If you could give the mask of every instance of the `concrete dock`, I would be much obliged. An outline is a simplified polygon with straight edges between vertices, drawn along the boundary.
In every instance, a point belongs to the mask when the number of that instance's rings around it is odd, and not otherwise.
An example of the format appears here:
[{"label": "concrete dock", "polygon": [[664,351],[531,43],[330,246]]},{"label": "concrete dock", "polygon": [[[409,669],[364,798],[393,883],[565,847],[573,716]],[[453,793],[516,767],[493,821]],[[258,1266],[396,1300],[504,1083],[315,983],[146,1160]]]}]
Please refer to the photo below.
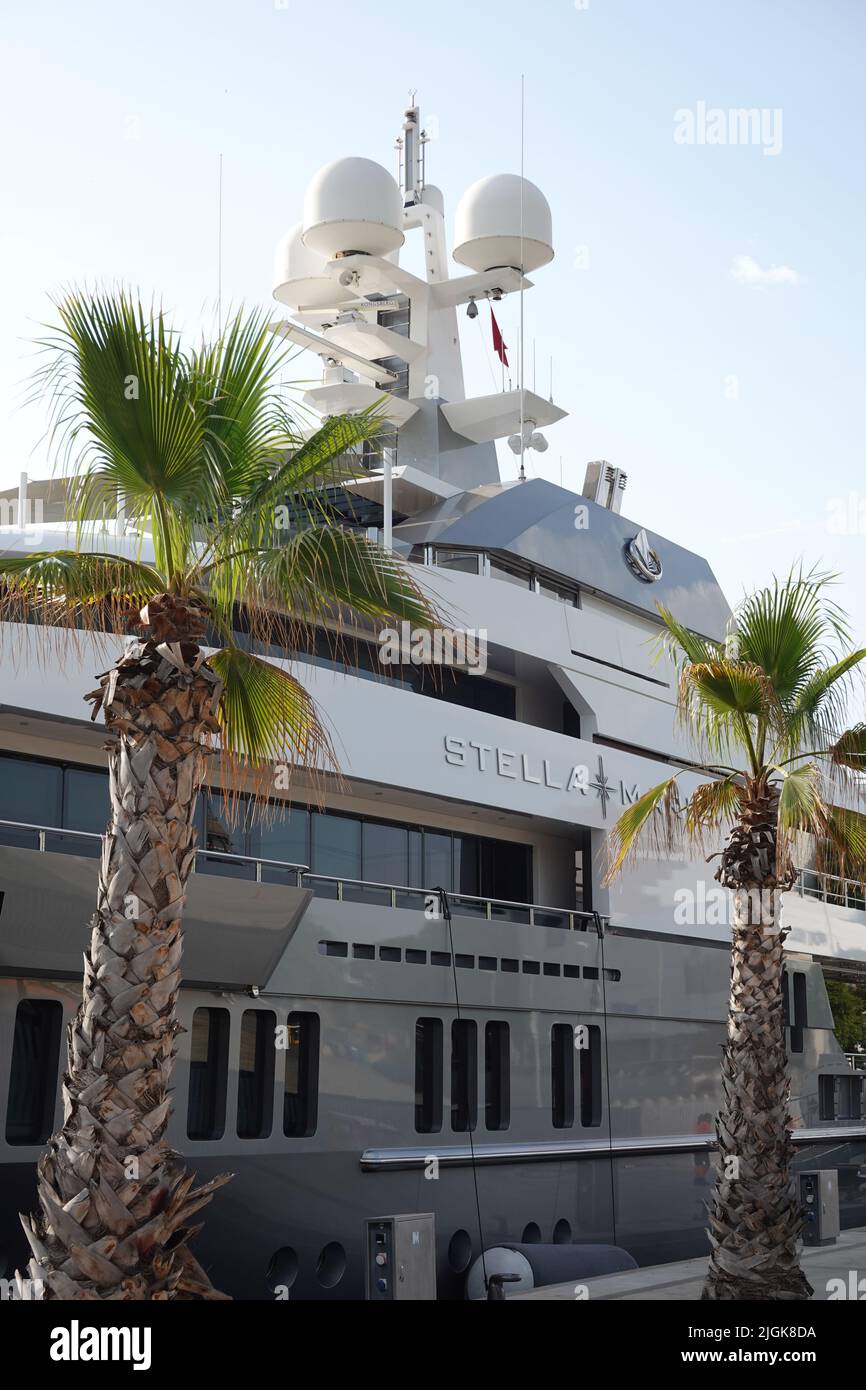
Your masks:
[{"label": "concrete dock", "polygon": [[[614,1300],[633,1301],[656,1300],[699,1301],[707,1264],[706,1257],[676,1263],[646,1267],[636,1270],[589,1279],[580,1283],[574,1281],[542,1287],[529,1292],[510,1295],[516,1300]],[[814,1301],[843,1300],[866,1300],[866,1226],[843,1231],[832,1246],[804,1247],[802,1254],[803,1268],[814,1290]]]}]

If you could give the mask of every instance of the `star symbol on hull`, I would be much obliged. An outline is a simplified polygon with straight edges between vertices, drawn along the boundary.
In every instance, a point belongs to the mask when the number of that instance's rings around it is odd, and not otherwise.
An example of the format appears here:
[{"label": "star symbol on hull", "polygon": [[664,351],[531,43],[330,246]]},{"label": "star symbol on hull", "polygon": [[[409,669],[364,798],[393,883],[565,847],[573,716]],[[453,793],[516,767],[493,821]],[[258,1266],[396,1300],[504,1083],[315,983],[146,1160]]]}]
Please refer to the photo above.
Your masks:
[{"label": "star symbol on hull", "polygon": [[610,783],[609,779],[605,775],[602,758],[599,756],[597,779],[588,784],[595,789],[601,802],[603,818],[606,818],[606,812],[607,802],[613,794],[608,790]]}]

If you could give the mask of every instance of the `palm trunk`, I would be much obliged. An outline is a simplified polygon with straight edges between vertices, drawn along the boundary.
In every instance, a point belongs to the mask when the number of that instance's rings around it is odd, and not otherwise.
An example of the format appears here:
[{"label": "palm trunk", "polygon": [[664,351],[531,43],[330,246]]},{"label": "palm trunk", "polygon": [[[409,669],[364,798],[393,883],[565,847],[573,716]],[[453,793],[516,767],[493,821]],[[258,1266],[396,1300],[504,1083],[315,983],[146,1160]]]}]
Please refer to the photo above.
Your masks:
[{"label": "palm trunk", "polygon": [[224,1175],[199,1188],[163,1138],[171,1110],[169,1089],[175,1057],[185,891],[195,854],[194,814],[220,695],[219,683],[187,636],[200,633],[201,625],[166,595],[142,614],[153,635],[132,643],[92,697],[115,738],[108,749],[112,819],[103,843],[97,907],[85,961],[82,1003],[68,1033],[68,1070],[64,1078],[64,1123],[38,1164],[39,1216],[21,1218],[31,1247],[30,1277],[43,1282],[46,1298],[59,1299],[136,1300],[219,1297],[188,1248],[190,1219],[228,1178]]},{"label": "palm trunk", "polygon": [[810,1298],[812,1290],[799,1266],[798,1246],[801,1222],[792,1170],[793,1150],[789,1126],[789,1087],[783,1016],[784,933],[779,922],[779,896],[790,885],[786,871],[777,865],[777,792],[764,781],[746,787],[739,822],[731,834],[716,877],[734,892],[731,984],[727,1035],[722,1064],[723,1104],[717,1119],[719,1166],[711,1207],[709,1235],[712,1251],[702,1299],[761,1301]]}]

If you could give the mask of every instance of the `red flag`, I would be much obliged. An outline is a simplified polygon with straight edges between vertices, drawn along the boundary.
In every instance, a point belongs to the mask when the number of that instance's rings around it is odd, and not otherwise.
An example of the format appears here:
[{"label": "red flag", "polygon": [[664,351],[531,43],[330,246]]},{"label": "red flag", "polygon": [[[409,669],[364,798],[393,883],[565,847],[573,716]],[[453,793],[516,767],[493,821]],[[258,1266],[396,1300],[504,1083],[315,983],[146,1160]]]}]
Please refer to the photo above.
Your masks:
[{"label": "red flag", "polygon": [[494,350],[497,354],[502,364],[506,367],[509,365],[507,357],[507,348],[491,305],[491,318]]}]

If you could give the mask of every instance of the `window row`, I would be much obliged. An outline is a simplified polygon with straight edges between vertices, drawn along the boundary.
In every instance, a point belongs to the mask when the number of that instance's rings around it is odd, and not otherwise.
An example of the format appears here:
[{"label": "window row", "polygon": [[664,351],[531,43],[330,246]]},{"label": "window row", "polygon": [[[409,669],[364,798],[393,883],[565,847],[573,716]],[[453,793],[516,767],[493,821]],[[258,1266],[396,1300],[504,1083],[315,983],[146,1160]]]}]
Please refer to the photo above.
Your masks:
[{"label": "window row", "polygon": [[[279,1064],[282,1080],[282,1131],[288,1137],[310,1137],[317,1127],[319,1054],[319,1017],[311,1013],[290,1013],[286,1023],[278,1023],[276,1014],[268,1009],[249,1009],[241,1017],[237,1099],[237,1133],[240,1138],[267,1138],[272,1132],[274,1117],[274,1084]],[[230,1012],[223,1007],[196,1008],[192,1020],[187,1132],[189,1139],[216,1140],[223,1136],[225,1128],[230,1036]]]},{"label": "window row", "polygon": [[[532,859],[531,846],[397,823],[283,803],[274,806],[274,814],[263,820],[248,798],[240,798],[234,815],[229,816],[222,798],[202,792],[196,812],[198,844],[215,856],[222,854],[308,865],[316,875],[417,888],[443,887],[450,892],[521,903],[532,901]],[[101,834],[105,831],[109,815],[107,772],[6,755],[0,757],[0,820]],[[255,868],[213,858],[198,860],[200,872],[253,878]],[[98,844],[57,836],[47,847],[82,854],[99,854]],[[0,827],[1,843],[33,847],[33,834]]]},{"label": "window row", "polygon": [[[593,1127],[601,1124],[602,1090],[600,1027],[593,1025],[554,1024],[550,1036],[551,1117],[554,1128],[573,1128],[577,1112],[581,1127]],[[415,1022],[415,1128],[418,1133],[441,1133],[445,1115],[444,1079],[445,1071],[445,1024],[440,1017],[421,1017]],[[479,1122],[478,1025],[474,1020],[455,1019],[450,1026],[450,1069],[449,1114],[450,1129],[456,1133],[474,1132]],[[485,1130],[506,1131],[510,1125],[511,1065],[510,1030],[507,1022],[489,1021],[484,1026],[483,1106]]]},{"label": "window row", "polygon": [[579,586],[565,579],[534,568],[515,559],[489,555],[484,552],[430,546],[425,549],[425,563],[441,568],[502,580],[571,606],[581,607]]},{"label": "window row", "polygon": [[[619,982],[622,977],[619,968],[587,966],[581,967],[575,964],[482,955],[454,952],[453,963],[458,969],[475,969],[485,971],[551,977],[559,977],[597,981],[602,977],[609,982]],[[452,952],[390,946],[376,946],[371,943],[354,943],[351,947],[352,959],[399,963],[439,966],[452,967]],[[330,957],[348,959],[350,952],[349,942],[323,939],[318,944],[320,954]],[[563,920],[540,922],[536,913],[536,925],[568,926],[568,914],[562,913]],[[548,913],[546,917],[555,918],[555,913]]]}]

